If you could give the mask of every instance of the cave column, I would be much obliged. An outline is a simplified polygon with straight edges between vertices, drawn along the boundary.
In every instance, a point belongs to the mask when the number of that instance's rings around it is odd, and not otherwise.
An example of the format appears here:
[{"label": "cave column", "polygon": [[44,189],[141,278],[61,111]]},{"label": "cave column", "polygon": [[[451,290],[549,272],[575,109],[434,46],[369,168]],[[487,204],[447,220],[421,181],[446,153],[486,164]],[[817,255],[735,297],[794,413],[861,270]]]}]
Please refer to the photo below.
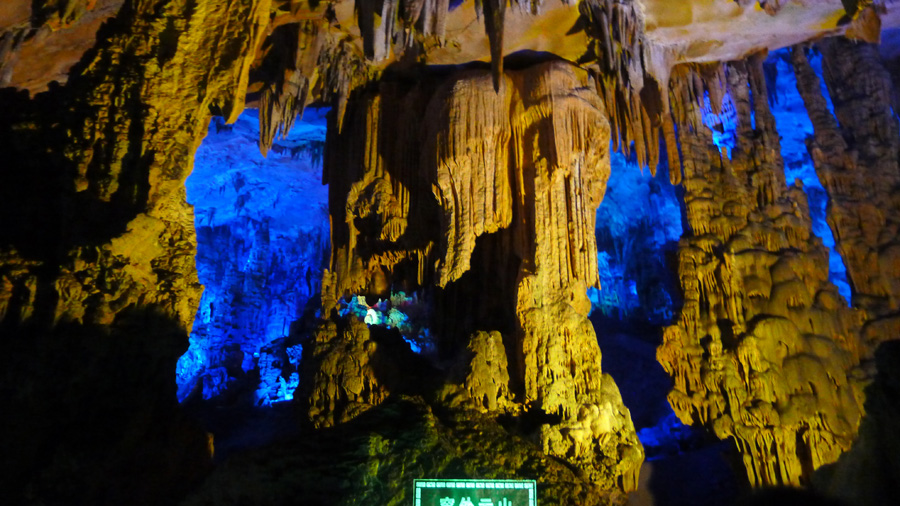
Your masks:
[{"label": "cave column", "polygon": [[[686,300],[678,323],[666,329],[657,357],[676,382],[668,400],[683,422],[703,425],[722,439],[733,438],[743,459],[751,485],[805,484],[812,470],[835,459],[851,445],[860,418],[862,393],[853,379],[858,361],[859,314],[843,305],[835,287],[828,280],[828,251],[813,234],[805,195],[800,187],[786,186],[777,130],[768,103],[760,56],[726,65],[724,76],[718,68],[679,66],[673,74],[671,96],[681,149],[686,212],[690,229],[679,244],[679,273]],[[726,89],[737,113],[736,144],[732,154],[713,145],[711,130],[703,124],[701,107],[705,96],[723,96],[720,90]]]},{"label": "cave column", "polygon": [[[552,62],[500,75],[497,90],[488,72],[464,70],[446,79],[405,84],[382,84],[376,93],[362,93],[348,104],[344,132],[331,127],[325,173],[331,188],[332,268],[323,281],[326,316],[310,348],[309,413],[315,425],[326,426],[346,421],[383,401],[390,392],[421,392],[419,381],[408,373],[386,374],[404,369],[397,357],[379,351],[387,341],[375,337],[377,332],[335,315],[336,299],[350,294],[384,297],[388,288],[404,281],[415,288],[433,286],[438,354],[446,360],[462,360],[461,373],[449,372],[437,398],[454,409],[542,411],[555,421],[542,426],[542,449],[581,468],[591,481],[605,488],[635,489],[643,451],[613,378],[602,374],[597,339],[590,321],[587,288],[598,284],[595,219],[609,173],[609,127],[605,107],[588,72],[566,63]],[[403,126],[401,131],[384,136],[388,124]],[[396,122],[398,109],[407,116]]]},{"label": "cave column", "polygon": [[870,355],[882,340],[896,336],[900,330],[900,216],[900,167],[897,162],[900,137],[897,119],[892,109],[892,85],[889,74],[882,66],[876,45],[864,42],[852,42],[842,37],[821,41],[824,76],[834,107],[835,117],[830,112],[818,77],[811,66],[804,48],[794,47],[792,57],[798,87],[814,127],[814,135],[807,143],[816,171],[829,196],[828,221],[835,238],[836,246],[844,261],[853,293],[853,305],[867,311],[870,322],[867,326],[864,344]]}]

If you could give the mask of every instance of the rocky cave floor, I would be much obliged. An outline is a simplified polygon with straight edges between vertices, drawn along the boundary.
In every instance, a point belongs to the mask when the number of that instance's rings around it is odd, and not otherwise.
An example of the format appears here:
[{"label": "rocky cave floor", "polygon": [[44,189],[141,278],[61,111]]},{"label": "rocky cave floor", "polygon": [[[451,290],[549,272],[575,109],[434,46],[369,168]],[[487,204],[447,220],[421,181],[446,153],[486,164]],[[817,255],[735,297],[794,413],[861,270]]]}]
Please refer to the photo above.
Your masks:
[{"label": "rocky cave floor", "polygon": [[[490,452],[482,448],[465,448],[503,429],[497,424],[455,418],[448,414],[433,414],[429,408],[413,398],[389,402],[385,409],[340,428],[319,431],[314,439],[304,437],[299,409],[289,401],[265,407],[250,407],[241,402],[230,406],[206,404],[185,405],[189,414],[197,419],[214,436],[216,470],[184,504],[291,504],[299,496],[327,502],[330,495],[356,498],[360,505],[377,502],[404,504],[410,499],[379,489],[386,488],[384,481],[410,465],[451,474],[454,467],[466,475],[474,471],[490,474],[510,462],[491,462]],[[665,506],[731,504],[747,490],[733,470],[740,470],[736,454],[729,442],[719,442],[679,422],[666,401],[671,381],[655,358],[660,327],[621,324],[595,316],[593,320],[603,354],[603,370],[614,376],[645,447],[647,458],[642,468],[639,489],[628,497],[628,504]],[[511,443],[494,442],[499,455],[515,460],[511,465],[545,473],[568,473],[569,469],[540,455],[514,435]],[[508,434],[496,433],[497,439],[510,439]],[[467,433],[477,434],[474,439],[459,435]],[[385,426],[384,418],[395,419]]]}]

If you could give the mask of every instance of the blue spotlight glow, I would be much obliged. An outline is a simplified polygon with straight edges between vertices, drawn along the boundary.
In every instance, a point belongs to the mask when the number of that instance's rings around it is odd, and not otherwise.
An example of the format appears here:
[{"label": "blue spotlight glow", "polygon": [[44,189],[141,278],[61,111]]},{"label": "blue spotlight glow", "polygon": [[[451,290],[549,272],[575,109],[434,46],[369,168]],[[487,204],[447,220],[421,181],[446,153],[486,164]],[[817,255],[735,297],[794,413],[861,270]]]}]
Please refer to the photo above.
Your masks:
[{"label": "blue spotlight glow", "polygon": [[680,303],[675,275],[666,262],[666,252],[674,251],[682,234],[681,210],[675,189],[669,181],[667,172],[662,167],[655,177],[618,153],[613,153],[611,159],[612,170],[604,198],[598,210],[596,230],[598,247],[598,260],[601,289],[590,288],[588,294],[594,309],[619,320],[636,317],[655,324],[662,324],[671,320],[674,309]]},{"label": "blue spotlight glow", "polygon": [[[777,83],[769,93],[775,100],[771,107],[781,139],[782,155],[784,160],[786,181],[790,184],[797,180],[802,181],[804,191],[808,198],[810,213],[813,224],[813,233],[820,238],[829,251],[829,278],[847,302],[851,302],[851,290],[847,278],[846,268],[840,255],[835,248],[835,240],[830,227],[827,222],[827,212],[828,196],[817,175],[806,146],[806,138],[813,135],[813,126],[797,88],[788,48],[771,53],[766,65],[777,65]],[[819,77],[823,94],[826,98],[830,110],[833,114],[833,106],[822,77],[822,56],[814,53],[809,60]]]},{"label": "blue spotlight glow", "polygon": [[381,326],[389,329],[393,328],[398,330],[413,352],[420,353],[434,350],[430,332],[427,327],[429,319],[428,305],[420,301],[417,292],[409,296],[404,292],[391,293],[390,299],[384,300],[380,299],[372,305],[368,304],[363,296],[353,296],[339,302],[338,312],[339,316],[344,317],[350,315],[371,326]]},{"label": "blue spotlight glow", "polygon": [[286,139],[278,139],[265,159],[257,148],[258,118],[256,111],[248,109],[233,126],[224,125],[220,117],[213,120],[207,137],[196,153],[194,169],[186,184],[188,202],[194,206],[197,241],[197,271],[204,290],[190,339],[190,347],[177,364],[178,399],[182,402],[193,394],[210,399],[240,392],[256,392],[255,402],[262,405],[290,399],[298,381],[299,347],[290,343],[291,325],[300,318],[320,288],[321,272],[329,248],[327,202],[327,188],[321,184],[321,154],[324,143],[326,110],[308,110]]},{"label": "blue spotlight glow", "polygon": [[723,99],[720,114],[714,114],[709,95],[707,92],[704,98],[704,104],[702,118],[703,123],[712,130],[714,143],[718,148],[726,147],[729,157],[736,144],[736,127],[737,123],[735,106],[729,94],[726,94]]}]

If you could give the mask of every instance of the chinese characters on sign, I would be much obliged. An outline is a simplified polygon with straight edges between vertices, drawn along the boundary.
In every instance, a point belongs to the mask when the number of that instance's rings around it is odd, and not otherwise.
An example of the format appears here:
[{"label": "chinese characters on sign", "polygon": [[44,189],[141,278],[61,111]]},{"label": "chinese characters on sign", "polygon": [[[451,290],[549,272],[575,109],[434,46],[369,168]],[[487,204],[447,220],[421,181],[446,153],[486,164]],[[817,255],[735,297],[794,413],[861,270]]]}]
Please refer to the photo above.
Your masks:
[{"label": "chinese characters on sign", "polygon": [[[456,506],[456,499],[449,497],[444,497],[440,499],[440,506]],[[480,498],[477,506],[494,506],[494,501],[490,498]],[[513,506],[513,503],[508,499],[504,497],[497,502],[496,506]],[[471,501],[471,497],[464,497],[460,502],[458,506],[475,506]]]},{"label": "chinese characters on sign", "polygon": [[415,480],[414,506],[536,506],[536,483],[532,480],[526,481],[516,480]]}]

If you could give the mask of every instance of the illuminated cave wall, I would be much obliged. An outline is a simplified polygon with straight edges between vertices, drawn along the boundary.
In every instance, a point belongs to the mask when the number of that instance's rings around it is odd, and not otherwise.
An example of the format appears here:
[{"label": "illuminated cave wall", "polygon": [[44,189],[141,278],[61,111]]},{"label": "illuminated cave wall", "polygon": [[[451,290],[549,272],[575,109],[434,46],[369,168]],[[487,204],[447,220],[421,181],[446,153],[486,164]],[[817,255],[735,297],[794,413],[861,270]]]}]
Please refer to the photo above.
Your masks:
[{"label": "illuminated cave wall", "polygon": [[286,139],[277,139],[265,159],[256,144],[259,135],[257,111],[248,109],[232,127],[215,118],[208,135],[197,152],[194,169],[186,183],[188,202],[194,206],[197,241],[197,272],[204,291],[194,323],[188,351],[180,358],[177,368],[178,398],[183,402],[192,397],[229,402],[248,394],[251,402],[262,405],[290,399],[299,380],[296,370],[301,348],[291,340],[291,329],[307,309],[316,305],[322,271],[328,252],[327,188],[321,184],[321,157],[325,133],[325,109],[308,109]]},{"label": "illuminated cave wall", "polygon": [[[651,344],[653,329],[670,323],[681,309],[681,290],[671,261],[683,232],[681,190],[670,184],[665,160],[655,177],[618,152],[611,159],[612,170],[604,200],[598,210],[596,227],[601,288],[588,290],[596,317],[599,313],[605,329],[598,329],[603,351],[604,369],[614,376],[630,409],[649,461],[690,450],[702,444],[698,430],[682,424],[663,398],[671,387],[669,379],[655,359],[655,350]],[[779,131],[787,181],[800,180],[808,197],[814,232],[829,249],[829,277],[849,304],[850,290],[845,269],[826,219],[827,195],[819,180],[806,146],[806,138],[813,134],[812,125],[796,86],[788,49],[771,53],[765,64],[770,93],[768,97]],[[707,96],[703,121],[712,130],[714,143],[730,155],[735,146],[736,111],[730,97],[726,96],[720,113],[714,115]],[[818,53],[811,58],[814,69],[821,76],[822,57]],[[823,83],[823,96],[829,97]]]},{"label": "illuminated cave wall", "polygon": [[[849,305],[851,298],[851,293],[847,278],[846,268],[840,255],[835,248],[835,240],[826,218],[828,196],[818,177],[806,145],[806,138],[813,136],[813,126],[796,85],[796,80],[790,60],[790,47],[770,53],[764,64],[769,96],[767,97],[780,137],[786,180],[790,184],[799,179],[808,199],[813,226],[813,232],[829,250],[829,279],[837,288]],[[734,148],[736,122],[734,105],[730,96],[725,95],[721,113],[713,114],[707,95],[703,123],[712,129],[714,142],[721,148],[726,149],[729,156]],[[820,53],[811,54],[810,63],[820,78],[822,92],[832,113],[834,109],[822,76],[822,58]]]},{"label": "illuminated cave wall", "polygon": [[[806,146],[806,139],[813,135],[813,126],[796,85],[796,80],[790,60],[790,47],[771,53],[765,64],[770,96],[770,104],[781,139],[782,153],[784,160],[786,181],[790,184],[799,178],[808,199],[813,226],[812,231],[829,250],[829,279],[836,287],[847,303],[851,303],[851,290],[847,278],[846,268],[840,255],[835,248],[835,239],[826,219],[827,194],[819,179]],[[835,112],[822,76],[822,54],[816,53],[809,58],[811,65],[820,78],[822,93],[828,102],[829,110]]]}]

